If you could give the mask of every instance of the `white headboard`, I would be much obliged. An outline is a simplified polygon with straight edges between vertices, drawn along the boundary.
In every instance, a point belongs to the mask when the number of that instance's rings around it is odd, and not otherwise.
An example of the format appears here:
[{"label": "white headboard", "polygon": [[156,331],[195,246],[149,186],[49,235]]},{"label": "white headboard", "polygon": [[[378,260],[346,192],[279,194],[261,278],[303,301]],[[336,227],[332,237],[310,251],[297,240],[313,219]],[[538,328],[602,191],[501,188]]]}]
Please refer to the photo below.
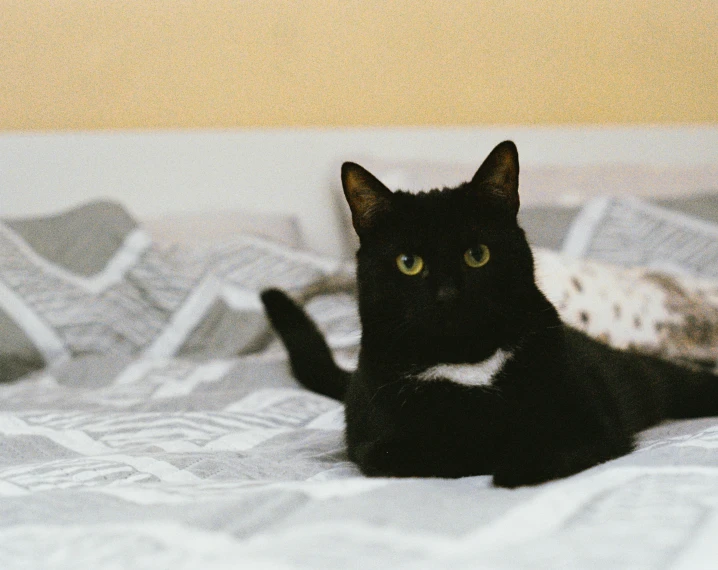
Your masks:
[{"label": "white headboard", "polygon": [[[431,163],[449,165],[458,176],[469,178],[493,146],[506,138],[517,142],[523,171],[528,172],[534,167],[568,166],[573,167],[621,163],[640,173],[644,167],[692,170],[699,180],[713,181],[712,188],[718,188],[718,126],[687,127],[445,128],[416,128],[177,131],[58,133],[0,133],[0,216],[11,217],[53,213],[97,197],[119,200],[139,219],[156,219],[168,214],[190,215],[237,211],[296,215],[309,248],[328,254],[341,254],[340,218],[336,213],[340,163],[350,159],[370,169],[385,169],[390,165]],[[526,189],[522,195],[523,204],[532,201]]]}]

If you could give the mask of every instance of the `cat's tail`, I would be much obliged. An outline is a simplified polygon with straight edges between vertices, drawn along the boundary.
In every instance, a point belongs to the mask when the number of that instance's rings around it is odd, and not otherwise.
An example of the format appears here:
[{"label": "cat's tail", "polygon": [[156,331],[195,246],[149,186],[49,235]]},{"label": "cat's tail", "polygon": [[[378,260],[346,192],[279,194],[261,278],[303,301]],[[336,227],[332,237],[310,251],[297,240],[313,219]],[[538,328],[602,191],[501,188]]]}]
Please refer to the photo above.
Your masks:
[{"label": "cat's tail", "polygon": [[267,315],[275,330],[282,340],[289,354],[292,371],[296,379],[303,385],[313,391],[338,400],[343,399],[349,379],[350,373],[338,367],[324,337],[315,324],[303,310],[283,292],[277,289],[267,289],[260,294]]}]

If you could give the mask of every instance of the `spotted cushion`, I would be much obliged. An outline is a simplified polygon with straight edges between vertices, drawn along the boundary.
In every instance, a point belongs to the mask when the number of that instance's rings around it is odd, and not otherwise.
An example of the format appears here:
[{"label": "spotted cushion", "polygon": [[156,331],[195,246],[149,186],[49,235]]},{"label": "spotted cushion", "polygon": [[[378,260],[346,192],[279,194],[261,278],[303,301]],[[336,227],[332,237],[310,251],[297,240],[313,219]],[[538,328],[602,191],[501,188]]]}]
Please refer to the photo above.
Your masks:
[{"label": "spotted cushion", "polygon": [[565,322],[615,347],[656,354],[665,358],[684,361],[712,368],[716,366],[718,351],[718,281],[671,275],[644,268],[625,268],[587,260],[577,259],[544,249],[536,249],[535,253],[537,278],[540,287],[557,308]]}]

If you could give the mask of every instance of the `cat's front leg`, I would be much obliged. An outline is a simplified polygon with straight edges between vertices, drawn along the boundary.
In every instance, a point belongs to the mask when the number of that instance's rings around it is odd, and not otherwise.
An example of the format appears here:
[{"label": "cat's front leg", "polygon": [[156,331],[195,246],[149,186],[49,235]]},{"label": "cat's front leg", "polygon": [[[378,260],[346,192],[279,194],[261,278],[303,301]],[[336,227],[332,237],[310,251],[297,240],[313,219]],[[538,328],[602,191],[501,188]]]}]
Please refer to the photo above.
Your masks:
[{"label": "cat's front leg", "polygon": [[357,446],[353,454],[353,460],[357,463],[364,474],[373,477],[434,477],[441,476],[439,472],[446,472],[446,466],[445,462],[437,462],[436,457],[428,457],[426,451],[419,450],[410,442],[401,438],[384,437],[380,439],[363,443]]},{"label": "cat's front leg", "polygon": [[461,448],[456,441],[433,445],[425,439],[417,439],[410,437],[386,436],[376,440],[364,442],[356,446],[350,453],[352,460],[356,462],[364,474],[373,477],[430,477],[453,478],[472,475],[490,474],[492,465],[481,456]]}]

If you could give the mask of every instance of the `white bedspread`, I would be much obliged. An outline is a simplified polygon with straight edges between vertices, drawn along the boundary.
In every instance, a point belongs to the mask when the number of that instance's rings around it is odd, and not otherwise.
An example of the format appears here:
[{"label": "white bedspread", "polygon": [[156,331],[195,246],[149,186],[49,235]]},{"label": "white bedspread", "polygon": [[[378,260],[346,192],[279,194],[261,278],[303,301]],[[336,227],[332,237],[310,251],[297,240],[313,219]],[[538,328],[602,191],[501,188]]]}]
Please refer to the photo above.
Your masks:
[{"label": "white bedspread", "polygon": [[347,461],[342,436],[342,408],[338,403],[298,388],[289,376],[283,358],[250,356],[241,359],[205,361],[95,358],[80,359],[0,389],[0,567],[7,570],[19,568],[68,569],[362,568],[547,568],[686,568],[712,568],[718,554],[718,419],[669,423],[642,434],[637,452],[562,481],[511,491],[492,487],[488,476],[459,479],[366,479]]}]

